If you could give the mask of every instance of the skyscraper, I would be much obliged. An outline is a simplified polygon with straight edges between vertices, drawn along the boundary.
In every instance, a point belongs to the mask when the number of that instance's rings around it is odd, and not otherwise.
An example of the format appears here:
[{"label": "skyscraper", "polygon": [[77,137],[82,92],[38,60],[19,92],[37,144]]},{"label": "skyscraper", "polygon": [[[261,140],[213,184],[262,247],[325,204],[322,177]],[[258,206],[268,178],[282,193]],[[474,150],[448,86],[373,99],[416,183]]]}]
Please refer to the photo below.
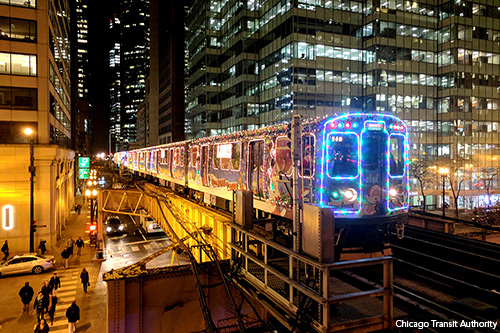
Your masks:
[{"label": "skyscraper", "polygon": [[[112,29],[116,29],[115,37],[117,38],[113,48],[110,53],[110,68],[113,61],[115,65],[117,64],[116,57],[119,57],[119,76],[120,86],[119,101],[120,115],[118,120],[114,111],[112,110],[113,117],[112,122],[115,138],[119,143],[120,149],[127,149],[128,145],[136,141],[136,115],[139,103],[143,102],[145,95],[145,86],[146,78],[149,72],[149,0],[125,0],[120,2],[120,7],[112,23]],[[120,138],[117,138],[116,131],[116,124],[120,123]],[[112,103],[117,106],[115,97],[112,97]],[[118,96],[116,90],[113,96]],[[117,73],[116,68],[112,72]],[[116,82],[116,74],[113,81]]]},{"label": "skyscraper", "polygon": [[[500,77],[500,1],[496,0],[481,4],[470,1],[336,0],[319,0],[275,1],[197,0],[189,9],[187,45],[190,60],[186,69],[188,95],[186,109],[188,137],[201,137],[289,120],[294,113],[308,117],[320,117],[352,111],[383,112],[392,113],[405,120],[411,132],[411,157],[415,160],[424,159],[437,164],[461,160],[474,161],[474,170],[470,172],[477,176],[498,169],[500,112],[498,113]],[[472,183],[472,175],[462,188],[472,194],[486,185]],[[457,170],[463,179],[467,171]],[[492,182],[498,188],[498,178]]]},{"label": "skyscraper", "polygon": [[[37,0],[24,1],[16,0],[0,0],[0,154],[2,161],[0,168],[0,236],[3,240],[8,237],[12,252],[29,251],[30,211],[38,224],[48,226],[35,233],[35,245],[40,237],[47,239],[49,248],[54,245],[69,216],[69,207],[73,203],[74,191],[74,152],[70,149],[71,123],[70,42],[69,1]],[[30,143],[33,139],[34,179],[31,183],[29,170],[31,153]],[[30,208],[30,196],[34,199],[34,210]],[[28,137],[24,131],[28,127],[33,131]],[[32,182],[34,191],[29,190]]]},{"label": "skyscraper", "polygon": [[88,156],[91,152],[91,141],[90,106],[89,86],[88,31],[88,0],[72,0],[72,17],[75,17],[71,22],[71,47],[72,61],[71,72],[73,85],[72,88],[72,121],[72,148],[77,151],[79,155]]}]

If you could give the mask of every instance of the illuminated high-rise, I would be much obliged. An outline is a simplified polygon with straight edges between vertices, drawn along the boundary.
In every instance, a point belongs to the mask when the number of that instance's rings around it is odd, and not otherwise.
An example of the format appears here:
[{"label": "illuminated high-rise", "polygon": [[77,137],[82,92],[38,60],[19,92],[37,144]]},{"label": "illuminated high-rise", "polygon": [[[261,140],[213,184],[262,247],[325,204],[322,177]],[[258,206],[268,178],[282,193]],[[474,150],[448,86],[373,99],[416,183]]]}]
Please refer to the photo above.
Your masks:
[{"label": "illuminated high-rise", "polygon": [[[9,240],[11,252],[23,253],[29,251],[30,210],[38,224],[46,227],[38,229],[35,235],[35,245],[42,238],[46,238],[49,249],[55,247],[70,213],[69,208],[74,202],[74,152],[71,148],[71,129],[72,123],[71,102],[70,55],[70,9],[68,0],[0,0],[0,155],[2,162],[0,168],[0,238]],[[33,182],[34,190],[30,190],[30,140],[34,142],[33,152],[35,171]],[[30,196],[33,196],[34,210],[30,209]],[[33,132],[29,136],[23,131],[29,127]]]},{"label": "illuminated high-rise", "polygon": [[[201,137],[257,127],[289,120],[295,114],[311,117],[321,117],[353,111],[384,112],[392,113],[405,120],[411,132],[411,158],[436,165],[464,160],[475,166],[473,170],[459,169],[456,174],[457,179],[467,179],[461,184],[462,194],[474,196],[476,206],[487,202],[480,196],[486,186],[484,181],[471,181],[498,170],[500,158],[499,136],[500,70],[500,0],[478,2],[469,1],[343,0],[300,0],[294,1],[238,0],[197,0],[189,9],[187,45],[189,60],[186,70],[187,80],[186,128],[188,137]],[[428,192],[434,201],[439,193],[438,187]],[[471,203],[460,198],[459,204],[470,207]],[[489,184],[498,189],[497,177]]]},{"label": "illuminated high-rise", "polygon": [[[111,93],[118,97],[118,104],[115,97],[111,97],[112,107],[120,107],[119,120],[114,110],[112,110],[112,133],[115,137],[113,142],[117,142],[119,149],[127,149],[130,144],[135,142],[137,133],[136,126],[136,114],[140,103],[144,100],[146,87],[145,83],[149,70],[149,44],[150,40],[149,31],[149,0],[124,0],[120,2],[119,9],[111,23],[116,32],[113,33],[115,39],[110,54],[110,66],[113,61],[116,67],[112,71],[113,75],[112,86],[116,81],[119,71],[119,90]],[[118,123],[120,135],[118,139],[117,131]],[[117,66],[117,56],[119,60],[119,70]]]}]

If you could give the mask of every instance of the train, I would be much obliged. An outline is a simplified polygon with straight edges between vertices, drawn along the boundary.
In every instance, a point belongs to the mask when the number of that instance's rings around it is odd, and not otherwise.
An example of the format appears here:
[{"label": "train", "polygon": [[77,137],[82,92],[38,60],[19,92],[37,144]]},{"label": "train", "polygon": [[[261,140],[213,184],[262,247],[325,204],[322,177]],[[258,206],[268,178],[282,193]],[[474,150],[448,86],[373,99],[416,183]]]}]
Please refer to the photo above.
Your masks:
[{"label": "train", "polygon": [[[394,115],[377,113],[348,113],[321,119],[300,119],[298,130],[290,122],[232,133],[166,144],[158,146],[117,153],[113,157],[116,164],[138,175],[157,180],[163,185],[195,195],[206,204],[229,209],[235,191],[241,190],[253,192],[253,206],[260,217],[267,215],[276,221],[284,235],[290,236],[293,216],[293,177],[295,168],[298,202],[332,209],[335,217],[335,253],[376,253],[389,249],[391,233],[395,229],[400,231],[406,220],[409,206],[409,148],[408,129],[404,122]],[[294,141],[292,133],[295,129],[296,133]]]}]

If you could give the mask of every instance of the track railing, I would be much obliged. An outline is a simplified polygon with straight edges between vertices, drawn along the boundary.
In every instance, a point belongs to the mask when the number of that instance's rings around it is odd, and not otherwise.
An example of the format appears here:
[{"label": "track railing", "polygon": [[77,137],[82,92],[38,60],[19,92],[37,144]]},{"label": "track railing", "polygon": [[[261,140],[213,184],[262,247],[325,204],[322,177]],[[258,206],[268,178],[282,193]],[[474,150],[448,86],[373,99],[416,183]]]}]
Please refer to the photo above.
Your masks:
[{"label": "track railing", "polygon": [[[272,303],[266,308],[279,318],[281,313],[282,320],[291,330],[301,325],[308,325],[319,332],[330,332],[342,330],[371,330],[393,328],[393,289],[392,258],[387,257],[326,264],[322,264],[312,259],[294,252],[264,237],[245,230],[236,225],[231,225],[231,262],[241,265],[242,273],[258,295],[264,295],[267,300],[264,304]],[[383,288],[366,290],[367,287],[354,286],[344,280],[344,272],[357,268],[382,264]],[[279,307],[281,311],[276,311],[275,307]]]}]

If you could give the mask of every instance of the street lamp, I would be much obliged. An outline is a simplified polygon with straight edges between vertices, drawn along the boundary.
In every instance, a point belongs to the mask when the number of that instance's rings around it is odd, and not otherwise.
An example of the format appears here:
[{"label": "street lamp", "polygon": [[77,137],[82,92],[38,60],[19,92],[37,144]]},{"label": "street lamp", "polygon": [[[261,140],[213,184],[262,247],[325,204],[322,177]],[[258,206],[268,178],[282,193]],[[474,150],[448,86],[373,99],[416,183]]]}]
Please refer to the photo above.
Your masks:
[{"label": "street lamp", "polygon": [[30,176],[30,240],[29,238],[30,244],[30,253],[34,253],[34,181],[36,170],[34,163],[34,131],[30,128],[24,128],[24,132],[30,139],[30,164],[29,168]]},{"label": "street lamp", "polygon": [[471,210],[473,207],[473,197],[472,186],[473,188],[472,172],[473,164],[465,164],[465,166],[468,170],[469,168],[470,187],[469,185],[470,195],[470,200]]},{"label": "street lamp", "polygon": [[95,189],[92,190],[88,189],[85,192],[85,196],[87,197],[90,202],[90,222],[92,223],[94,219],[94,199],[97,195],[97,190]]},{"label": "street lamp", "polygon": [[445,184],[446,176],[448,175],[449,171],[449,169],[444,167],[441,167],[439,170],[440,175],[441,173],[442,179],[442,215],[444,218],[446,214],[445,211],[446,207],[445,202]]}]

